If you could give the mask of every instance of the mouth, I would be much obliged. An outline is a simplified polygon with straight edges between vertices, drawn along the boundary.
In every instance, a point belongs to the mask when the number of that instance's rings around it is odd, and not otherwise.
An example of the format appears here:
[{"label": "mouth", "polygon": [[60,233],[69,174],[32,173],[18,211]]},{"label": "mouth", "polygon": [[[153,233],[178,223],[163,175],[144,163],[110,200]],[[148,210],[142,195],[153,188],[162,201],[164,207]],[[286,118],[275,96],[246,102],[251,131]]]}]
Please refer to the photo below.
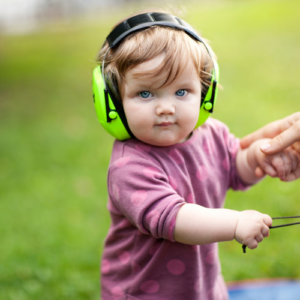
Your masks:
[{"label": "mouth", "polygon": [[157,126],[161,127],[165,127],[175,124],[171,122],[163,122],[158,124],[157,125]]}]

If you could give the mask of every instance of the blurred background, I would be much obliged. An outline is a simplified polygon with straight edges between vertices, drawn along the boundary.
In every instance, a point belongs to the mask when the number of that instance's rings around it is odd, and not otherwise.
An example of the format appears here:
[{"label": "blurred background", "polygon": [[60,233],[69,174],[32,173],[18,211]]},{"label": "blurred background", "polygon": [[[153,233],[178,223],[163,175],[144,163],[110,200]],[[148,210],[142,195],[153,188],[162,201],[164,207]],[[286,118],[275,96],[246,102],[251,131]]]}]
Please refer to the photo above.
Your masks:
[{"label": "blurred background", "polygon": [[[106,207],[106,176],[113,140],[98,123],[93,105],[91,83],[92,71],[95,66],[95,57],[109,31],[116,22],[132,13],[148,7],[166,8],[179,15],[195,27],[209,40],[218,57],[223,89],[219,94],[214,117],[226,123],[236,136],[241,137],[272,121],[300,110],[300,86],[298,81],[300,40],[300,0],[225,0],[170,2],[122,0],[0,0],[0,238],[0,300],[51,299],[99,299],[99,264],[103,242],[110,223]],[[255,250],[243,255],[241,245],[234,241],[220,244],[220,253],[224,277],[227,282],[250,279],[289,277],[300,278],[300,255],[299,246],[300,226],[271,230],[271,235]],[[226,207],[238,210],[255,209],[275,217],[300,214],[300,182],[283,183],[276,179],[268,178],[247,192],[228,192]]]}]

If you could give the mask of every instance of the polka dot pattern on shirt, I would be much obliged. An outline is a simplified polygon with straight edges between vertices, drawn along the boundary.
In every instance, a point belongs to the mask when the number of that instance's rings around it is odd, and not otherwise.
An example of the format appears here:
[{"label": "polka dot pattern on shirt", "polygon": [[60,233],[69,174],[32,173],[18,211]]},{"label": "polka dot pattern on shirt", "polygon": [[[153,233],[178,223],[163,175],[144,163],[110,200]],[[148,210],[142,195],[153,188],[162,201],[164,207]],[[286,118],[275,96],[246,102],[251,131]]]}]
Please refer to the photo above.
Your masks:
[{"label": "polka dot pattern on shirt", "polygon": [[203,165],[199,167],[197,171],[196,175],[199,181],[203,182],[206,181],[208,177],[208,173],[209,173],[206,166]]},{"label": "polka dot pattern on shirt", "polygon": [[124,292],[121,287],[117,286],[116,286],[111,289],[111,293],[113,296],[115,300],[116,300],[124,296]]},{"label": "polka dot pattern on shirt", "polygon": [[128,263],[130,260],[130,255],[128,251],[119,251],[118,254],[119,261],[124,265]]},{"label": "polka dot pattern on shirt", "polygon": [[114,165],[118,167],[122,167],[124,166],[129,162],[130,158],[131,157],[123,157],[119,158],[118,160],[116,160],[114,164],[116,164]]},{"label": "polka dot pattern on shirt", "polygon": [[187,203],[195,203],[193,193],[190,193],[187,199]]},{"label": "polka dot pattern on shirt", "polygon": [[142,291],[146,293],[151,294],[156,293],[159,289],[160,287],[158,282],[154,280],[148,280],[141,284],[140,288],[141,290]]},{"label": "polka dot pattern on shirt", "polygon": [[160,173],[157,169],[153,167],[148,167],[150,168],[145,168],[143,171],[143,172],[145,175],[146,176],[150,178],[153,177],[159,176],[160,174]]},{"label": "polka dot pattern on shirt", "polygon": [[205,258],[205,261],[209,264],[214,264],[216,260],[216,252],[213,250],[209,252],[208,253]]},{"label": "polka dot pattern on shirt", "polygon": [[101,272],[104,274],[108,274],[110,270],[110,264],[108,260],[104,259],[102,262],[101,267]]},{"label": "polka dot pattern on shirt", "polygon": [[136,191],[132,194],[131,199],[132,204],[136,206],[140,206],[145,200],[147,197],[147,192],[143,190],[138,190]]},{"label": "polka dot pattern on shirt", "polygon": [[180,275],[185,272],[186,267],[184,263],[181,260],[177,259],[171,259],[167,264],[167,268],[170,273],[174,275]]},{"label": "polka dot pattern on shirt", "polygon": [[117,185],[115,184],[112,185],[113,193],[113,194],[116,200],[119,201],[120,197],[119,189]]},{"label": "polka dot pattern on shirt", "polygon": [[169,180],[170,184],[174,190],[177,190],[178,184],[176,180],[173,176],[169,176]]}]

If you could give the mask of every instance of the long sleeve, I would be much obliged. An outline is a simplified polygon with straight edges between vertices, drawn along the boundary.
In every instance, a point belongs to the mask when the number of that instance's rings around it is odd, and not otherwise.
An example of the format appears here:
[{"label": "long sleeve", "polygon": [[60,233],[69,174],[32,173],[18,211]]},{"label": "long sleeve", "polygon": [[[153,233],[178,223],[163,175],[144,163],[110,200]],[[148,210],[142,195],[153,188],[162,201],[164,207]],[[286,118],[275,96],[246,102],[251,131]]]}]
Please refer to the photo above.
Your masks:
[{"label": "long sleeve", "polygon": [[182,197],[180,197],[170,184],[170,180],[161,167],[157,164],[137,153],[132,148],[131,151],[127,151],[123,156],[118,159],[110,166],[108,178],[108,188],[110,199],[118,210],[135,226],[144,234],[150,234],[156,238],[163,238],[173,241],[173,235],[176,215],[178,210],[185,201]]}]

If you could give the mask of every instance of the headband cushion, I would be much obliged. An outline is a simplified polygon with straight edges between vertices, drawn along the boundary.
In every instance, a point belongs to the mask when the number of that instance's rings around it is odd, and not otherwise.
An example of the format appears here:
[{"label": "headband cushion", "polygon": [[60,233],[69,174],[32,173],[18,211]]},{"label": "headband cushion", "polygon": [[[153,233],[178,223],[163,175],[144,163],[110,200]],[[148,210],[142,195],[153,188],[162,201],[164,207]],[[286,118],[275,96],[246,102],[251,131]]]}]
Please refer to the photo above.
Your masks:
[{"label": "headband cushion", "polygon": [[136,31],[156,25],[165,26],[169,27],[176,28],[183,30],[193,38],[203,43],[202,39],[196,33],[189,24],[182,20],[177,17],[168,14],[162,13],[146,13],[148,14],[143,14],[132,17],[124,21],[115,27],[112,32],[108,35],[106,39],[108,43],[110,48],[112,48],[115,46],[128,35]]}]

